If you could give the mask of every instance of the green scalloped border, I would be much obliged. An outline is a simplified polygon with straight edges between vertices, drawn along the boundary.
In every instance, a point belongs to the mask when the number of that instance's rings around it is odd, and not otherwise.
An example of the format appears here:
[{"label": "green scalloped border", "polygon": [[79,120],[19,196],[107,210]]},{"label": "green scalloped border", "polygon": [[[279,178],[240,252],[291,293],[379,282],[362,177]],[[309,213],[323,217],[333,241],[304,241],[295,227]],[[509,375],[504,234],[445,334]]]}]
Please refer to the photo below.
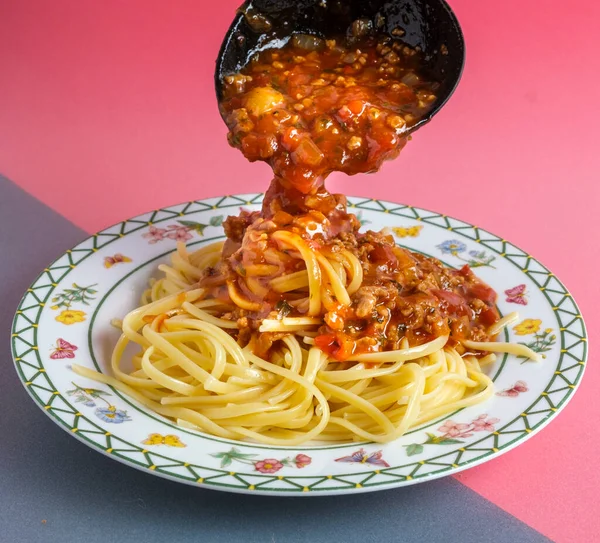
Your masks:
[{"label": "green scalloped border", "polygon": [[[84,416],[60,395],[47,375],[38,352],[37,329],[42,311],[54,288],[81,262],[113,241],[154,224],[198,212],[260,203],[263,194],[223,196],[211,204],[201,200],[153,211],[147,221],[141,219],[144,215],[122,222],[94,235],[65,253],[69,264],[56,265],[65,255],[43,270],[21,300],[13,321],[11,343],[16,370],[27,391],[35,401],[57,424],[94,448],[137,468],[178,481],[219,489],[242,492],[259,491],[263,493],[300,495],[307,492],[364,491],[416,483],[460,471],[483,461],[489,456],[502,454],[546,425],[571,398],[583,374],[588,352],[585,324],[574,300],[559,280],[538,261],[509,242],[475,226],[444,215],[411,206],[364,198],[349,198],[349,207],[389,213],[453,231],[482,245],[513,263],[538,286],[555,312],[560,328],[560,354],[554,375],[541,395],[520,415],[492,434],[461,448],[423,460],[383,469],[353,472],[349,474],[326,476],[281,476],[244,473],[205,467],[198,464],[186,463],[149,451],[115,436]],[[27,381],[23,369],[24,365],[38,371]],[[560,307],[569,297],[576,311],[569,311]],[[466,451],[482,453],[466,461],[460,461]],[[35,389],[51,394],[47,403],[42,400]],[[512,435],[512,439],[500,446],[499,435]],[[69,409],[52,406],[58,396]],[[558,303],[553,303],[548,292],[563,296]],[[29,343],[21,334],[33,330],[33,340]],[[531,425],[528,416],[544,414],[536,423]],[[530,262],[535,262],[545,271],[529,270]],[[127,453],[139,453],[145,462],[128,457]],[[418,472],[425,465],[438,467],[426,473]],[[82,418],[92,429],[79,429],[79,422]],[[575,356],[571,351],[581,345],[582,357]],[[560,400],[551,400],[550,394],[562,393]],[[91,437],[104,438],[104,445],[100,444]],[[35,309],[34,317],[30,318],[26,313]],[[566,378],[567,371],[575,374]],[[117,228],[119,233],[107,232]],[[482,443],[492,440],[491,446]]]}]

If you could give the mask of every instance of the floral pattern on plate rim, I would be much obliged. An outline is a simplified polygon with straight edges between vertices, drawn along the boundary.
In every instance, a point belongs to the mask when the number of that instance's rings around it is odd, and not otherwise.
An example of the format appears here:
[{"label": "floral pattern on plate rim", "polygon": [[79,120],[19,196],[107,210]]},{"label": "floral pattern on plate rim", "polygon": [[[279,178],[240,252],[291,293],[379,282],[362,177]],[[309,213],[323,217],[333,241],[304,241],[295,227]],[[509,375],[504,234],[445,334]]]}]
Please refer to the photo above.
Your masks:
[{"label": "floral pattern on plate rim", "polygon": [[205,224],[194,221],[182,220],[177,221],[178,225],[175,224],[169,225],[164,228],[160,228],[150,224],[148,231],[141,236],[147,240],[149,244],[154,244],[169,238],[178,242],[186,242],[193,238],[192,232],[196,233],[200,236],[204,236],[204,230],[209,226],[218,227],[222,225],[223,221],[223,215],[210,217],[208,224]]},{"label": "floral pattern on plate rim", "polygon": [[73,308],[73,304],[81,304],[89,307],[96,298],[97,290],[91,287],[97,287],[97,282],[85,287],[73,282],[69,288],[66,288],[54,295],[51,300],[53,304],[50,308],[55,311],[64,308],[55,318],[56,321],[68,326],[85,321],[87,315],[85,311]]},{"label": "floral pattern on plate rim", "polygon": [[482,250],[469,250],[468,254],[471,258],[465,258],[461,255],[467,251],[467,245],[461,241],[454,239],[450,240],[447,240],[436,246],[444,255],[451,255],[467,264],[472,268],[484,267],[486,266],[496,269],[492,262],[496,261],[496,257]]},{"label": "floral pattern on plate rim", "polygon": [[236,447],[232,447],[229,451],[225,452],[212,453],[211,456],[220,460],[220,468],[226,467],[235,462],[241,463],[253,466],[256,472],[273,474],[285,467],[293,467],[301,469],[311,464],[312,460],[310,456],[302,453],[296,454],[294,458],[287,457],[279,459],[271,458],[261,458],[257,459],[258,453],[243,453]]},{"label": "floral pattern on plate rim", "polygon": [[[82,403],[87,407],[96,407],[94,415],[103,421],[112,424],[120,424],[132,420],[126,410],[118,409],[107,400],[104,396],[111,396],[112,394],[103,390],[89,387],[81,387],[73,382],[72,384],[75,388],[67,391],[67,395],[75,397],[75,403]],[[96,399],[106,403],[106,407],[102,406],[97,406]]]},{"label": "floral pattern on plate rim", "polygon": [[[526,342],[519,342],[519,343],[528,347],[536,353],[545,353],[551,350],[556,342],[556,334],[554,334],[552,328],[547,328],[540,332],[542,320],[538,319],[526,319],[519,324],[514,326],[513,330],[515,334],[520,336],[533,334],[534,336],[533,340]],[[528,361],[526,358],[522,363]]]},{"label": "floral pattern on plate rim", "polygon": [[450,419],[447,420],[436,430],[443,435],[437,436],[431,432],[426,432],[427,438],[423,443],[412,443],[405,446],[407,456],[411,456],[422,453],[426,445],[440,445],[463,444],[465,438],[473,437],[474,433],[484,431],[491,432],[495,432],[495,426],[501,419],[489,417],[486,413],[477,417],[468,423],[458,423]]}]

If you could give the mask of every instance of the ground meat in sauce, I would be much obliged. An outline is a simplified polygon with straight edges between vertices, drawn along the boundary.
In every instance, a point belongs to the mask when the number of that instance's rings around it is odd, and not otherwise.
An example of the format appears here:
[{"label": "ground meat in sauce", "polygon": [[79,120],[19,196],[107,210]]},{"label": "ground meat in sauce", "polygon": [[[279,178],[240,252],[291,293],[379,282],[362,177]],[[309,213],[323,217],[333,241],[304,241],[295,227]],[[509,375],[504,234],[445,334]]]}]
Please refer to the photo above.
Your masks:
[{"label": "ground meat in sauce", "polygon": [[[343,244],[361,259],[364,270],[364,283],[352,297],[354,312],[358,319],[363,319],[361,330],[366,328],[379,337],[380,345],[385,349],[396,348],[399,339],[406,336],[410,344],[418,344],[451,332],[454,341],[466,338],[480,340],[489,339],[485,329],[499,317],[495,307],[495,293],[475,277],[467,266],[459,271],[447,268],[436,259],[413,253],[396,245],[390,237],[378,232],[368,232],[363,235],[345,234]],[[485,315],[485,322],[481,322],[481,315]]]},{"label": "ground meat in sauce", "polygon": [[[484,341],[491,339],[486,330],[499,316],[495,307],[496,295],[492,289],[476,278],[467,265],[460,270],[449,269],[439,261],[397,246],[392,237],[383,233],[368,231],[362,234],[355,229],[344,233],[322,244],[347,249],[359,258],[363,266],[363,283],[351,298],[352,306],[340,312],[328,312],[319,331],[320,336],[328,338],[331,353],[341,342],[352,343],[352,351],[372,352],[382,350],[399,349],[402,338],[407,338],[410,345],[417,345],[443,335],[451,335],[451,343],[455,344],[461,339]],[[255,334],[263,318],[277,318],[276,301],[263,305],[264,309],[260,315],[237,308],[223,317],[238,322],[240,329],[238,340],[241,345],[246,345]],[[250,228],[258,228],[245,238],[255,239],[266,225],[274,229],[282,228],[273,221],[258,220]],[[254,347],[264,353],[270,348],[276,336],[268,335],[264,339],[256,338]],[[289,304],[290,316],[303,314]],[[234,235],[239,235],[239,229],[227,229]],[[287,227],[294,231],[293,221]],[[285,300],[287,296],[281,295],[277,300]],[[304,261],[296,261],[296,265]]]},{"label": "ground meat in sauce", "polygon": [[252,224],[259,216],[259,212],[250,212],[242,209],[239,216],[230,216],[224,221],[223,226],[226,237],[230,240],[236,243],[241,243],[246,230],[250,224]]}]

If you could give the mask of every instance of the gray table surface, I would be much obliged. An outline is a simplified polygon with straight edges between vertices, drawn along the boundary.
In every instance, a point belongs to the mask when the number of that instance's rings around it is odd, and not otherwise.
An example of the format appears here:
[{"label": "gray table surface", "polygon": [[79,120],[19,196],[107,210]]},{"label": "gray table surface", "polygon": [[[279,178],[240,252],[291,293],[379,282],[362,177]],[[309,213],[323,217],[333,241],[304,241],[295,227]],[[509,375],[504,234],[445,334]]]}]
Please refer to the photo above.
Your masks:
[{"label": "gray table surface", "polygon": [[0,542],[141,542],[330,542],[458,541],[462,543],[505,542],[539,543],[548,539],[450,477],[405,488],[365,494],[332,497],[320,496],[289,498],[237,495],[192,487],[158,478],[123,465],[88,448],[58,427],[35,405],[19,382],[11,359],[9,337],[13,315],[22,294],[43,268],[63,252],[86,237],[86,233],[23,191],[6,178],[0,176],[0,368]]}]

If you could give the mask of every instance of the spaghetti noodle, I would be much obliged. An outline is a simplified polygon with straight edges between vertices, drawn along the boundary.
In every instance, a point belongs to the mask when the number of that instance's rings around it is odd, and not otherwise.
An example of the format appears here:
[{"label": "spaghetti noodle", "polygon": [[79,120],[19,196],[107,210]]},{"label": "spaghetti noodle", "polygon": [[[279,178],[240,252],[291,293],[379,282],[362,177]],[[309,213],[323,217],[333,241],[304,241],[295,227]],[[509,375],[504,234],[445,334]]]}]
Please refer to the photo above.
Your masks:
[{"label": "spaghetti noodle", "polygon": [[[229,439],[248,439],[272,445],[297,445],[311,440],[330,441],[366,440],[384,442],[396,439],[410,428],[458,409],[484,401],[493,394],[493,384],[481,368],[495,359],[493,353],[479,358],[462,354],[442,336],[412,348],[404,337],[399,348],[391,351],[359,353],[342,362],[330,358],[314,344],[323,319],[314,317],[279,317],[262,320],[259,330],[282,337],[266,358],[255,355],[251,344],[241,347],[231,335],[240,331],[238,323],[222,316],[232,309],[231,305],[214,298],[207,298],[205,289],[196,287],[203,270],[219,262],[223,243],[216,243],[189,254],[182,243],[173,255],[171,266],[160,265],[164,277],[156,281],[143,296],[145,305],[129,313],[122,321],[122,335],[115,348],[111,363],[113,378],[74,364],[77,373],[115,387],[154,411],[183,425]],[[327,300],[328,284],[338,297],[343,290],[349,298],[357,289],[356,276],[346,269],[361,275],[350,254],[339,255],[340,260],[318,259],[311,250],[300,250],[299,241],[279,237],[310,258],[305,271],[290,278],[273,279],[279,290],[296,294],[300,305],[310,299]],[[524,346],[497,342],[481,343],[464,340],[463,345],[474,351],[508,352],[533,358],[538,357]],[[123,355],[128,343],[138,344],[142,350],[132,358],[132,371],[124,371]],[[510,315],[493,326],[495,334],[515,317]],[[262,273],[258,268],[246,273]],[[315,315],[323,313],[320,304]]]}]

